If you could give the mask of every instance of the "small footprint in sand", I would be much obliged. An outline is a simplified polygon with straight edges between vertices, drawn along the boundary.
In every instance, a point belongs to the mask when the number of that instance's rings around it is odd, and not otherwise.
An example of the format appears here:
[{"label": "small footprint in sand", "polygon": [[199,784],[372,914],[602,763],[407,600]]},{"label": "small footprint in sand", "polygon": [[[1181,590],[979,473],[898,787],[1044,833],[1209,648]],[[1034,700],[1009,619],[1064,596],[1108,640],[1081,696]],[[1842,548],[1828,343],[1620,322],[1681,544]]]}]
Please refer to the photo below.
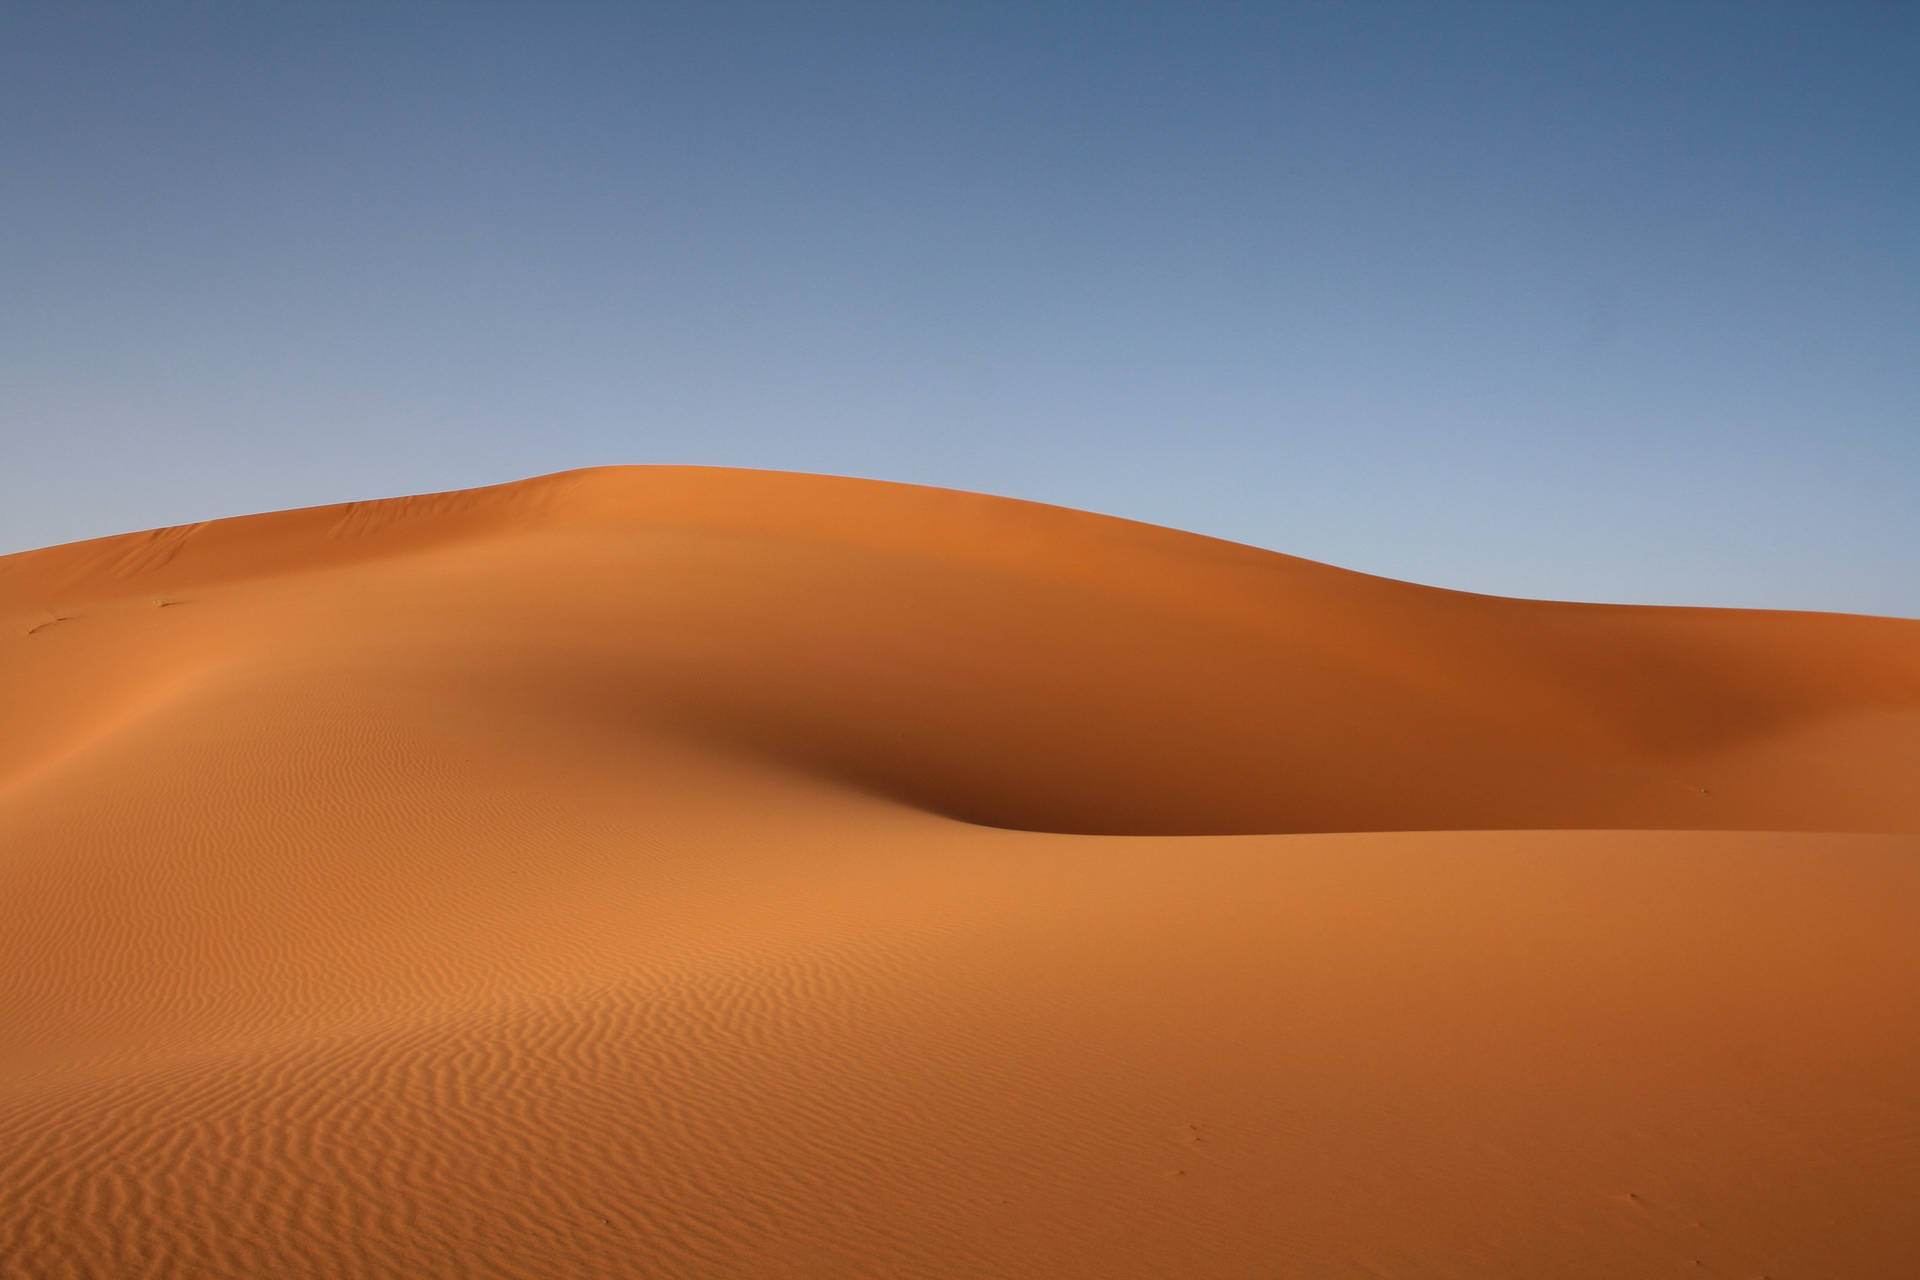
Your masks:
[{"label": "small footprint in sand", "polygon": [[[1169,1135],[1176,1141],[1191,1146],[1198,1146],[1207,1142],[1208,1138],[1205,1125],[1193,1121],[1176,1126]],[[1166,1169],[1163,1176],[1170,1178],[1184,1178],[1188,1176],[1188,1169],[1183,1167]]]}]

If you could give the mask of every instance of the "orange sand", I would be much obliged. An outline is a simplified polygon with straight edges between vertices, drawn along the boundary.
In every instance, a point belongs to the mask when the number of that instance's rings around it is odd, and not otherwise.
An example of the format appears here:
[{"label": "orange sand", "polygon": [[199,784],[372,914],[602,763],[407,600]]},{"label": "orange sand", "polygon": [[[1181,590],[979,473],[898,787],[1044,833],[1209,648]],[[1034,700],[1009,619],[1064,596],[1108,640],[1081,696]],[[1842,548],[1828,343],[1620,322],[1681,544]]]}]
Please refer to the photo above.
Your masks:
[{"label": "orange sand", "polygon": [[1430,590],[1126,521],[949,491],[769,473],[655,467],[586,471],[471,492],[280,513],[51,548],[0,562],[0,1276],[1042,1277],[1889,1277],[1920,1272],[1920,622],[1850,616],[1548,604]]}]

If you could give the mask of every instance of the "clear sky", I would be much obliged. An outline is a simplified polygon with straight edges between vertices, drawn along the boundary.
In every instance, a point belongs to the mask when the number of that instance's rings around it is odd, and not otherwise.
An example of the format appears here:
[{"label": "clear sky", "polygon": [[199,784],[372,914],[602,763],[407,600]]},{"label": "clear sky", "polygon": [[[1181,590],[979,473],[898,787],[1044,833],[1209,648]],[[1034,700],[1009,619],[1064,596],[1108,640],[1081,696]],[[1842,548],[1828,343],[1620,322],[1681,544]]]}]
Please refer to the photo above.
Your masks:
[{"label": "clear sky", "polygon": [[690,462],[864,475],[1028,497],[1196,530],[1385,575],[1478,591],[1557,598],[1827,609],[1920,616],[1920,3],[1733,3],[939,3],[127,3],[9,0],[0,34],[0,551],[249,511],[477,485],[596,463]]}]

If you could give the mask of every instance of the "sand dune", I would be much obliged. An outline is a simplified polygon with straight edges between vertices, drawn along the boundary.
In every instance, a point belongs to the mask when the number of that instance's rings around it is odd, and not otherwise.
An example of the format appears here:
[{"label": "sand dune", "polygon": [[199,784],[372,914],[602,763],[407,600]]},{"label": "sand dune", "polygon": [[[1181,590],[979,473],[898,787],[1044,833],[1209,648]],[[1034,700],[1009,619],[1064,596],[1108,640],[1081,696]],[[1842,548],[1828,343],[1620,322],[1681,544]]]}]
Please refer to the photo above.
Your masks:
[{"label": "sand dune", "polygon": [[1920,622],[1847,616],[1537,603],[1426,589],[1172,531],[1033,504],[871,482],[686,467],[575,472],[491,489],[248,517],[0,557],[0,1276],[1887,1276],[1920,1275]]}]

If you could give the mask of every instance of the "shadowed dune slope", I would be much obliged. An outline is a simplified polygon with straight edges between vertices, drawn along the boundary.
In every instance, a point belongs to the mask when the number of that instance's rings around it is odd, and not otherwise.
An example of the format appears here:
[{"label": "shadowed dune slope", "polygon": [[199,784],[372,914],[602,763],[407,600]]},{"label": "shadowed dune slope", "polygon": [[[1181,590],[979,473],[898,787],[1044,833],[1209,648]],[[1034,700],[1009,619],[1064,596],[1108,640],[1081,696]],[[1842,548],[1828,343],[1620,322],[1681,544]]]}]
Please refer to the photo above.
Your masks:
[{"label": "shadowed dune slope", "polygon": [[1125,521],[976,495],[851,480],[688,467],[584,471],[470,492],[279,513],[51,548],[0,561],[0,1277],[989,1277],[1896,1276],[1920,1274],[1920,781],[1920,623],[1867,617],[1535,603],[1432,590]]},{"label": "shadowed dune slope", "polygon": [[1526,602],[1417,587],[1172,531],[1035,504],[877,482],[690,468],[629,468],[570,473],[498,488],[257,516],[60,547],[0,560],[0,597],[16,688],[0,770],[29,771],[188,677],[316,680],[340,666],[400,678],[417,665],[464,686],[451,696],[513,716],[584,720],[752,757],[974,823],[1042,831],[1119,834],[1594,827],[1912,831],[1920,825],[1920,623],[1864,617]]}]

